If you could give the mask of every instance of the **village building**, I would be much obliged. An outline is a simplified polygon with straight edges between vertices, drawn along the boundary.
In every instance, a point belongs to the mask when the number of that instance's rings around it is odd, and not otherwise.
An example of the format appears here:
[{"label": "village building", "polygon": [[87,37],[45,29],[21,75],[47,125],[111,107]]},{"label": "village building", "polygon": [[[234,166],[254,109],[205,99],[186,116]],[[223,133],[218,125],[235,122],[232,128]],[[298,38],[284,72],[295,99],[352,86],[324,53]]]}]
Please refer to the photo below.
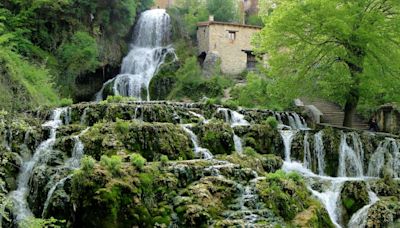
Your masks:
[{"label": "village building", "polygon": [[166,9],[174,5],[175,4],[175,0],[155,0],[154,3],[153,9],[154,8]]},{"label": "village building", "polygon": [[260,31],[262,27],[240,24],[214,21],[213,17],[211,16],[208,22],[204,22],[198,23],[197,37],[198,45],[198,57],[201,65],[209,64],[215,60],[216,56],[220,59],[221,69],[223,73],[230,74],[239,74],[246,70],[251,70],[255,68],[256,62],[256,58],[252,51],[253,49],[251,42],[253,35]]}]

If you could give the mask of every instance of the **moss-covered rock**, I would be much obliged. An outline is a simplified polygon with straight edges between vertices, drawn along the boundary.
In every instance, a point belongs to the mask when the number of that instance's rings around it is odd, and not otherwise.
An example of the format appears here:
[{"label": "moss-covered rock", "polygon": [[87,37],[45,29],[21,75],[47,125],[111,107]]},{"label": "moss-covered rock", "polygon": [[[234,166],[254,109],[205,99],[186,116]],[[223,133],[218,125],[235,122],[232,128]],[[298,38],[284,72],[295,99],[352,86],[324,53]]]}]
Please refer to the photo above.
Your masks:
[{"label": "moss-covered rock", "polygon": [[369,203],[369,199],[368,188],[366,183],[362,181],[347,181],[349,182],[345,182],[340,194],[341,199],[341,203],[344,209],[343,220],[344,221],[349,221],[349,220],[353,214],[363,207]]},{"label": "moss-covered rock", "polygon": [[221,121],[215,121],[217,120],[201,125],[196,129],[199,139],[201,143],[201,146],[206,148],[210,150],[214,154],[231,154],[233,150],[234,152],[233,132],[231,128],[228,124]]},{"label": "moss-covered rock", "polygon": [[379,227],[398,227],[400,219],[400,202],[396,199],[398,198],[390,197],[385,197],[387,198],[382,198],[369,209],[368,214],[366,227],[370,228]]},{"label": "moss-covered rock", "polygon": [[95,159],[99,160],[102,155],[115,155],[118,151],[125,150],[139,153],[149,161],[159,160],[162,155],[166,155],[170,160],[185,159],[190,159],[194,158],[193,147],[189,137],[180,126],[167,123],[155,123],[151,124],[137,121],[122,121],[122,120],[115,123],[99,123],[92,127],[84,134],[80,137],[85,146],[86,154],[93,156]]},{"label": "moss-covered rock", "polygon": [[261,174],[262,173],[276,172],[276,171],[282,167],[283,161],[281,157],[274,155],[270,154],[266,155],[257,154],[251,155],[253,156],[238,153],[234,153],[234,154],[226,156],[217,156],[217,159],[224,160],[228,161],[235,164],[239,164],[241,167],[246,168],[251,168],[251,169],[256,171]]}]

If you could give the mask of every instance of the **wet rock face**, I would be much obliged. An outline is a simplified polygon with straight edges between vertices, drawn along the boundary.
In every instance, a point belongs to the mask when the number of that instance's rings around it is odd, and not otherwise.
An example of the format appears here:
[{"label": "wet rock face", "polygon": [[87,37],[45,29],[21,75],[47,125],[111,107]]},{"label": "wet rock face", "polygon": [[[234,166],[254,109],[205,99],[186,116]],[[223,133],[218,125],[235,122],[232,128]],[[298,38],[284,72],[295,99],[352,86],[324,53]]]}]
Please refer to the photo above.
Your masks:
[{"label": "wet rock face", "polygon": [[369,198],[367,185],[365,182],[357,181],[351,182],[346,182],[343,187],[341,191],[341,203],[344,209],[344,213],[343,218],[344,221],[348,221],[354,213],[369,203]]},{"label": "wet rock face", "polygon": [[400,223],[400,202],[396,199],[392,197],[385,197],[387,198],[382,198],[375,204],[371,207],[368,213],[368,216],[367,223],[366,227],[370,228],[379,227],[399,227]]}]

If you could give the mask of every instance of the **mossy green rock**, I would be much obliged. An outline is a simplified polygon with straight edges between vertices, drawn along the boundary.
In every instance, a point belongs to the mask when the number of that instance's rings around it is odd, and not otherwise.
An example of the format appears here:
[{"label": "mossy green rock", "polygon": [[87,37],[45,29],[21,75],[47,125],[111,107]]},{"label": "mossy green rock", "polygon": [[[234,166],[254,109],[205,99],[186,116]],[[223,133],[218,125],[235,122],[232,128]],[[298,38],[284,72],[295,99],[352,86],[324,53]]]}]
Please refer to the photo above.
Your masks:
[{"label": "mossy green rock", "polygon": [[369,199],[368,188],[366,183],[362,181],[347,181],[349,182],[345,182],[340,194],[341,198],[341,202],[344,209],[345,214],[344,212],[343,219],[344,221],[348,221],[354,213],[369,203]]},{"label": "mossy green rock", "polygon": [[198,136],[201,143],[201,146],[206,148],[210,150],[214,154],[231,154],[234,149],[233,134],[232,130],[228,124],[221,121],[213,121],[208,123],[198,126],[197,131]]},{"label": "mossy green rock", "polygon": [[190,159],[194,158],[193,146],[191,141],[187,134],[180,126],[168,123],[149,123],[134,121],[121,121],[116,123],[99,123],[92,127],[84,134],[80,137],[85,146],[86,154],[93,156],[95,159],[99,160],[102,155],[112,155],[122,150],[141,153],[140,154],[149,161],[159,160],[162,155],[166,155],[170,160],[185,159]]}]

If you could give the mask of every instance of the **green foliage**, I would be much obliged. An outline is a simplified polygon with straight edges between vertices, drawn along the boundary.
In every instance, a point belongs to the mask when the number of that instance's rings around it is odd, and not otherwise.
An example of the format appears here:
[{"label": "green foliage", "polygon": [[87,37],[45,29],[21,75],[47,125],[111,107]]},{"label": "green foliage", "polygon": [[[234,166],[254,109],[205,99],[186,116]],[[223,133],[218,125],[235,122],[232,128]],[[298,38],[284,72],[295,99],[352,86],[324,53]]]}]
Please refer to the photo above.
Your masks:
[{"label": "green foliage", "polygon": [[137,153],[130,155],[130,160],[133,166],[137,167],[138,169],[142,169],[147,161],[145,160],[147,159],[143,158],[140,154],[135,154]]},{"label": "green foliage", "polygon": [[19,226],[22,228],[60,228],[66,222],[63,220],[58,220],[54,218],[46,219],[37,218],[33,217],[30,217],[20,223]]},{"label": "green foliage", "polygon": [[56,93],[51,82],[52,78],[48,70],[40,66],[31,63],[23,59],[24,58],[7,48],[0,46],[0,87],[2,91],[2,96],[0,96],[0,107],[10,110],[18,110],[36,107],[39,105],[56,105],[59,99]]},{"label": "green foliage", "polygon": [[397,77],[400,71],[398,62],[400,61],[399,43],[400,27],[400,2],[395,0],[359,1],[335,0],[317,0],[301,1],[283,0],[278,2],[278,7],[270,14],[266,14],[266,9],[261,9],[264,14],[263,19],[266,24],[264,28],[254,41],[259,53],[268,53],[269,67],[267,71],[269,82],[268,91],[273,99],[277,99],[281,103],[287,103],[295,97],[304,95],[313,96],[321,96],[340,103],[349,105],[349,111],[360,103],[362,108],[391,101],[398,101],[400,97],[396,90],[400,85],[400,81]]},{"label": "green foliage", "polygon": [[92,173],[96,162],[95,159],[94,159],[90,156],[85,155],[81,160],[81,170],[85,173],[89,174]]},{"label": "green foliage", "polygon": [[[171,92],[168,99],[173,99],[188,98],[194,101],[197,101],[204,97],[218,97],[223,95],[223,90],[230,82],[221,76],[214,76],[210,78],[206,78],[203,76],[200,68],[195,57],[192,57],[187,59],[184,65],[178,70],[176,74],[178,78],[175,87]],[[194,90],[197,93],[193,93]]]},{"label": "green foliage", "polygon": [[251,15],[246,18],[246,24],[251,25],[263,27],[264,25],[264,24],[261,17],[258,15]]},{"label": "green foliage", "polygon": [[249,147],[245,147],[243,152],[247,155],[253,157],[257,155],[257,153],[253,148]]},{"label": "green foliage", "polygon": [[164,155],[163,154],[160,158],[160,161],[164,166],[169,160],[168,156]]},{"label": "green foliage", "polygon": [[[58,52],[58,58],[61,63],[64,67],[66,75],[66,77],[60,78],[62,86],[74,85],[75,77],[81,74],[88,72],[93,72],[100,64],[98,57],[99,53],[97,44],[95,39],[85,32],[77,32],[72,36],[70,41],[60,46]],[[63,87],[63,90],[68,88]]]},{"label": "green foliage", "polygon": [[126,134],[129,133],[129,123],[123,120],[117,119],[116,123],[115,128],[118,132],[122,134]]},{"label": "green foliage", "polygon": [[239,20],[239,10],[236,6],[236,1],[232,0],[207,0],[207,8],[210,15],[214,15],[216,21],[231,22],[238,22]]},{"label": "green foliage", "polygon": [[65,107],[69,106],[73,104],[73,100],[69,98],[64,98],[60,100],[60,106]]},{"label": "green foliage", "polygon": [[122,159],[120,156],[114,155],[110,157],[103,155],[100,160],[100,165],[101,165],[107,169],[113,176],[117,176],[120,173],[122,165]]},{"label": "green foliage", "polygon": [[277,129],[279,123],[278,122],[275,117],[271,116],[269,117],[265,120],[265,124],[266,124],[272,128],[273,129]]},{"label": "green foliage", "polygon": [[234,87],[231,93],[232,97],[237,101],[238,105],[246,107],[252,107],[276,109],[282,109],[282,105],[284,108],[291,100],[289,101],[276,96],[270,91],[274,91],[274,84],[263,75],[250,72],[247,76],[247,83],[243,86],[241,85]]},{"label": "green foliage", "polygon": [[111,103],[116,103],[129,102],[133,102],[138,100],[134,97],[126,97],[118,95],[114,95],[112,96],[108,96],[105,101],[110,104]]}]

